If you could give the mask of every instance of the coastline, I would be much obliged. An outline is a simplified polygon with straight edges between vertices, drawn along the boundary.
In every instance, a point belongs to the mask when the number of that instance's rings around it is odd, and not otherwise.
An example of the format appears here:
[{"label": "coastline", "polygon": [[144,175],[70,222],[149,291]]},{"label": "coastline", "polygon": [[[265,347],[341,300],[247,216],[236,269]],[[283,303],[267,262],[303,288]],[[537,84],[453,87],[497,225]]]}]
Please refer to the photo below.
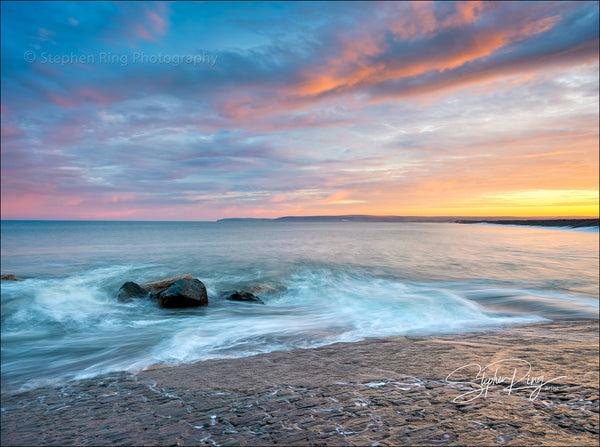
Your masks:
[{"label": "coastline", "polygon": [[[136,374],[117,373],[71,383],[55,388],[42,388],[2,397],[2,445],[98,444],[111,445],[167,445],[178,444],[253,445],[540,445],[597,445],[598,429],[598,319],[576,319],[512,326],[501,330],[450,335],[385,337],[302,350],[269,353],[243,358],[213,360],[143,371]],[[447,376],[467,364],[478,364],[483,368],[497,361],[505,376],[516,368],[520,377],[513,384],[525,385],[529,378],[539,387],[538,394],[532,395],[536,387],[520,390],[508,389],[509,381],[501,375],[492,380],[486,396],[480,388],[467,403],[460,396],[482,386],[474,365]],[[497,366],[490,366],[488,380]],[[479,385],[454,383],[465,380]],[[526,379],[527,363],[532,366]]]},{"label": "coastline", "polygon": [[456,223],[463,224],[487,224],[496,225],[519,226],[528,226],[544,228],[546,227],[551,228],[583,229],[590,228],[598,228],[599,224],[599,218],[586,218],[584,219],[502,219],[480,220],[456,220]]}]

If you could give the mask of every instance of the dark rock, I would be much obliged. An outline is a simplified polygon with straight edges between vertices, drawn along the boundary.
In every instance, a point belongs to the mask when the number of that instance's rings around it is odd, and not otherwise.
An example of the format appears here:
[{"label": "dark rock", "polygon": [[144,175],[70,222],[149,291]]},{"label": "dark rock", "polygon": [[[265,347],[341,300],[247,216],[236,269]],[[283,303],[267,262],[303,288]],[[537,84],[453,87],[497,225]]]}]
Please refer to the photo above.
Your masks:
[{"label": "dark rock", "polygon": [[133,298],[144,298],[148,296],[148,292],[136,283],[130,281],[123,284],[119,290],[117,297],[120,301],[127,301]]},{"label": "dark rock", "polygon": [[18,276],[11,274],[5,274],[1,275],[1,280],[5,280],[20,281],[24,281],[23,279],[18,277]]},{"label": "dark rock", "polygon": [[228,300],[235,301],[252,302],[256,302],[261,304],[265,304],[259,297],[249,292],[239,291],[230,291],[223,294],[223,297]]},{"label": "dark rock", "polygon": [[167,308],[182,308],[196,306],[204,306],[208,304],[208,300],[206,288],[202,282],[196,279],[190,279],[186,277],[175,281],[165,290],[151,294],[151,298],[157,299],[160,307]]},{"label": "dark rock", "polygon": [[145,289],[148,292],[156,291],[160,291],[166,289],[177,280],[185,278],[190,279],[194,279],[191,274],[184,274],[177,276],[148,282],[141,284],[141,288]]}]

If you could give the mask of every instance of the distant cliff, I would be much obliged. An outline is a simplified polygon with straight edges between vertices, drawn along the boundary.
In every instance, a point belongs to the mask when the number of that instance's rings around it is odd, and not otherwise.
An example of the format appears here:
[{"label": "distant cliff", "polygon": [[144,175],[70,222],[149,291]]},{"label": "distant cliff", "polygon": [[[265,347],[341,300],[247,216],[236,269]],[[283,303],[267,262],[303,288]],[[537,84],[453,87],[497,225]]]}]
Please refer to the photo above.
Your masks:
[{"label": "distant cliff", "polygon": [[409,216],[384,216],[362,215],[337,215],[335,216],[286,216],[272,219],[236,218],[227,218],[218,220],[217,222],[242,222],[246,221],[250,222],[255,221],[288,222],[453,222],[458,218],[454,217],[431,217]]},{"label": "distant cliff", "polygon": [[569,227],[574,228],[599,226],[599,218],[549,218],[545,219],[533,218],[496,217],[492,218],[484,217],[472,217],[468,218],[460,217],[452,217],[444,216],[440,217],[420,216],[384,216],[362,215],[334,215],[332,216],[286,216],[272,219],[258,218],[226,218],[218,220],[217,222],[435,222],[442,222],[468,224],[483,223],[513,225],[521,225],[559,227]]}]

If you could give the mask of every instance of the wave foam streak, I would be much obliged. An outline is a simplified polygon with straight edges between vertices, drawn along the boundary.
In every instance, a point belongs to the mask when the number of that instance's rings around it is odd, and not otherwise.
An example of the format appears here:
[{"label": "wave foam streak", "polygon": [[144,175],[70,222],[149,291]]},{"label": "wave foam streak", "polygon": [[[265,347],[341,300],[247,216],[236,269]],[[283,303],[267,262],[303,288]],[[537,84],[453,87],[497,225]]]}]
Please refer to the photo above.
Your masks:
[{"label": "wave foam streak", "polygon": [[210,312],[202,322],[190,321],[170,338],[152,349],[155,362],[177,363],[219,357],[239,357],[277,350],[314,347],[337,342],[359,341],[365,338],[416,333],[423,334],[460,332],[477,328],[540,321],[545,319],[535,315],[508,315],[489,312],[483,306],[452,291],[441,288],[433,288],[392,279],[386,279],[347,272],[334,272],[326,270],[304,270],[290,274],[284,290],[263,298],[267,306],[225,303],[216,311]]}]

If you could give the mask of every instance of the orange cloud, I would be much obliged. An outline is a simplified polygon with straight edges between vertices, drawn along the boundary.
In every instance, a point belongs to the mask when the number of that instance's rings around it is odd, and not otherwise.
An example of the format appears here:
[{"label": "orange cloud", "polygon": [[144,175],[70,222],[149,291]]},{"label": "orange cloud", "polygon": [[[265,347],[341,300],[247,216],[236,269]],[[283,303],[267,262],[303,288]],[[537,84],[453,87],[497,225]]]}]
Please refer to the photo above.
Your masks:
[{"label": "orange cloud", "polygon": [[[330,92],[342,92],[358,86],[363,89],[383,82],[419,76],[433,71],[444,72],[487,57],[505,46],[547,31],[555,26],[560,19],[559,15],[538,19],[516,20],[512,23],[481,29],[470,27],[477,19],[484,8],[481,2],[457,2],[457,12],[440,22],[436,19],[431,2],[413,2],[408,12],[404,6],[396,11],[401,16],[386,26],[371,29],[363,28],[358,34],[340,36],[342,47],[338,55],[331,56],[326,64],[316,72],[313,68],[303,74],[304,80],[291,88],[291,95],[308,96],[315,96]],[[445,29],[459,26],[466,27],[460,41],[441,52],[437,52],[426,55],[399,55],[395,57],[386,54],[390,49],[390,43],[385,40],[386,29],[392,32],[400,39],[412,39],[416,35],[432,37]],[[372,58],[380,55],[378,63],[371,62]]]},{"label": "orange cloud", "polygon": [[456,7],[458,14],[462,20],[461,21],[462,24],[466,24],[473,23],[477,19],[479,14],[483,8],[483,1],[456,1]]}]

